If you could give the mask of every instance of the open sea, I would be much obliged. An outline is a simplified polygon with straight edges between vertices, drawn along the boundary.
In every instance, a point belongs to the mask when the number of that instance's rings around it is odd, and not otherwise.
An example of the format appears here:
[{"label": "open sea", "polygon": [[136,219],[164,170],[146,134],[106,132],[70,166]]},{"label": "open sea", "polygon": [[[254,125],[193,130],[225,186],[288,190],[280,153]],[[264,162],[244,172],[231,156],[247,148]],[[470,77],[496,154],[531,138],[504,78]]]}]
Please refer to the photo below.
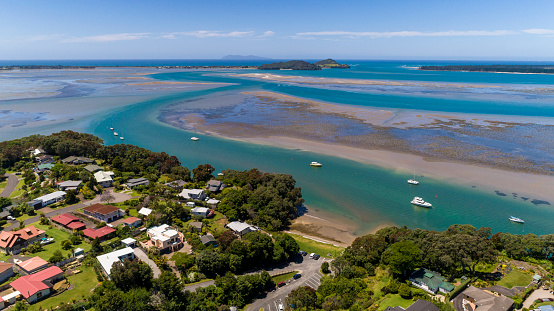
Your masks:
[{"label": "open sea", "polygon": [[[229,72],[244,73],[239,70],[193,70],[185,72],[169,72],[151,75],[158,80],[234,83],[231,85],[214,89],[167,94],[161,94],[157,97],[92,115],[77,128],[101,137],[107,145],[121,143],[108,128],[112,126],[125,137],[125,143],[134,144],[156,151],[163,151],[177,156],[183,165],[192,169],[200,164],[210,163],[219,171],[229,168],[239,170],[258,168],[264,171],[292,174],[301,188],[307,209],[317,209],[355,223],[360,227],[354,234],[362,234],[372,230],[384,223],[441,231],[453,224],[470,224],[476,227],[489,227],[495,232],[553,234],[554,205],[534,204],[515,193],[503,193],[481,188],[435,180],[416,170],[421,184],[415,187],[407,184],[405,180],[412,177],[411,172],[399,172],[344,159],[307,152],[239,142],[182,130],[163,123],[159,119],[161,111],[171,105],[199,98],[208,98],[223,92],[270,91],[326,102],[385,108],[400,111],[406,109],[443,112],[485,114],[505,116],[543,118],[547,124],[554,124],[554,96],[546,94],[498,91],[498,96],[467,96],[431,89],[426,93],[414,92],[409,88],[399,88],[391,93],[365,88],[349,88],[341,85],[325,86],[264,81],[226,76]],[[337,60],[352,66],[350,70],[294,71],[273,71],[267,73],[283,75],[298,75],[319,78],[391,80],[405,82],[495,84],[520,90],[527,88],[554,87],[554,75],[453,72],[429,72],[413,70],[419,65],[488,64],[492,62],[428,61],[383,61]],[[0,65],[43,64],[48,65],[145,66],[194,65],[259,65],[269,61],[191,60],[70,60],[66,61],[0,61]],[[414,196],[420,196],[434,204],[434,210],[413,206],[409,203]],[[525,225],[511,223],[508,218],[511,214],[527,221]],[[313,160],[324,164],[323,168],[313,168],[308,165]],[[536,64],[531,62],[493,62],[498,63]],[[190,141],[191,136],[201,137],[199,142]],[[60,130],[57,124],[52,131]]]}]

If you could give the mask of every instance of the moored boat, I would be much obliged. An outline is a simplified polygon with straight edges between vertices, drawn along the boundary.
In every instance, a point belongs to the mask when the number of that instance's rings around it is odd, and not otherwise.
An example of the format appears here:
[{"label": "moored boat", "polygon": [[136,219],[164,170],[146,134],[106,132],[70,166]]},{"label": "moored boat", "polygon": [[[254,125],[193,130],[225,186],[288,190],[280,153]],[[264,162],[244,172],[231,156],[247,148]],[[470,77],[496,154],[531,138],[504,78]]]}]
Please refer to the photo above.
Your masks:
[{"label": "moored boat", "polygon": [[519,218],[514,216],[510,216],[509,220],[513,222],[520,223],[522,223],[523,225],[524,222],[525,221]]},{"label": "moored boat", "polygon": [[200,140],[199,139],[198,137],[191,137],[191,140],[196,141]]},{"label": "moored boat", "polygon": [[118,133],[116,132],[113,133],[114,136],[118,136]]},{"label": "moored boat", "polygon": [[411,202],[411,204],[419,206],[428,208],[432,207],[432,204],[428,202],[426,202],[420,197],[414,197],[414,198]]},{"label": "moored boat", "polygon": [[321,163],[313,161],[313,162],[310,163],[310,166],[317,167],[321,167],[322,165]]}]

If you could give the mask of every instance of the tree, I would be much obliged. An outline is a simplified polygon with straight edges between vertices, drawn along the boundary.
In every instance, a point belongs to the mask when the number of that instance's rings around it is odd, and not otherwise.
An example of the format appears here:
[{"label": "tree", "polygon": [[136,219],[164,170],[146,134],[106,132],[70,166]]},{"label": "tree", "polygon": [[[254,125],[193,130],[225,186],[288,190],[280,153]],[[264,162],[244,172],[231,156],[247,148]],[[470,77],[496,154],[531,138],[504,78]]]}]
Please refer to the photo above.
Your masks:
[{"label": "tree", "polygon": [[221,274],[225,269],[225,262],[218,253],[209,248],[199,253],[196,258],[196,263],[200,271],[209,277],[213,277],[217,274]]},{"label": "tree", "polygon": [[158,289],[168,298],[173,298],[178,296],[182,294],[183,285],[173,272],[169,271],[163,271],[159,278],[155,280],[155,284]]},{"label": "tree", "polygon": [[67,189],[66,194],[65,202],[68,204],[74,203],[78,201],[78,199],[76,195],[75,190],[68,190]]},{"label": "tree", "polygon": [[60,250],[56,250],[53,254],[48,260],[48,262],[53,263],[59,262],[63,260],[64,258],[64,257]]},{"label": "tree", "polygon": [[3,197],[0,197],[0,209],[4,207],[6,207],[12,204],[12,203],[11,199]]},{"label": "tree", "polygon": [[215,169],[209,164],[205,164],[203,165],[199,165],[197,168],[193,169],[193,178],[194,182],[206,181],[204,182],[206,182],[213,178],[212,173]]},{"label": "tree", "polygon": [[115,196],[109,191],[105,191],[101,196],[101,201],[109,204],[109,203],[114,201],[115,200]]},{"label": "tree", "polygon": [[152,287],[153,277],[153,273],[151,268],[147,264],[137,260],[129,261],[131,260],[124,260],[123,263],[119,262],[115,262],[112,267],[110,275],[111,278],[116,287],[124,291],[127,291],[132,288],[144,287],[148,289]]},{"label": "tree", "polygon": [[230,230],[226,230],[228,231],[225,231],[218,237],[217,242],[221,250],[226,251],[230,246],[233,241],[238,239],[238,237]]},{"label": "tree", "polygon": [[72,246],[72,244],[70,240],[65,240],[61,242],[62,249],[67,250],[69,250]]},{"label": "tree", "polygon": [[412,294],[412,292],[410,286],[404,283],[400,285],[398,289],[398,294],[404,298],[404,299],[408,299],[411,298]]},{"label": "tree", "polygon": [[321,266],[321,271],[325,274],[329,274],[330,272],[329,267],[329,263],[326,261],[324,261]]},{"label": "tree", "polygon": [[305,308],[306,310],[310,310],[317,307],[317,298],[316,291],[312,288],[308,286],[302,286],[290,292],[286,299],[287,305],[292,306],[296,309],[300,309]]},{"label": "tree", "polygon": [[29,310],[29,305],[26,303],[22,301],[17,301],[15,305],[13,310],[16,311],[25,311]]},{"label": "tree", "polygon": [[420,265],[422,261],[421,256],[421,251],[413,242],[409,241],[404,241],[402,242],[398,242],[394,244],[385,251],[382,256],[383,262],[390,267],[392,272],[397,274],[401,274],[405,276],[408,270],[412,270]]},{"label": "tree", "polygon": [[103,252],[103,247],[101,244],[99,239],[97,238],[96,238],[92,241],[91,246],[91,251],[95,254],[99,254]]}]

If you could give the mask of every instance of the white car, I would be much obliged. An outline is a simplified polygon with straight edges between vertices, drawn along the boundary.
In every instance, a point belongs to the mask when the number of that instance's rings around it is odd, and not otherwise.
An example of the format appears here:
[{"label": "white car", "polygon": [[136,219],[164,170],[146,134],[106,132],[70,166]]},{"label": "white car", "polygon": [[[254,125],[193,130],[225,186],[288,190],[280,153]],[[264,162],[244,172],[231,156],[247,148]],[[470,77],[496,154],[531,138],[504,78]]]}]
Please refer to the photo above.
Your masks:
[{"label": "white car", "polygon": [[283,311],[284,309],[284,307],[282,303],[280,303],[278,307],[278,309],[279,311]]},{"label": "white car", "polygon": [[7,219],[10,220],[16,220],[16,218],[12,216],[7,216]]}]

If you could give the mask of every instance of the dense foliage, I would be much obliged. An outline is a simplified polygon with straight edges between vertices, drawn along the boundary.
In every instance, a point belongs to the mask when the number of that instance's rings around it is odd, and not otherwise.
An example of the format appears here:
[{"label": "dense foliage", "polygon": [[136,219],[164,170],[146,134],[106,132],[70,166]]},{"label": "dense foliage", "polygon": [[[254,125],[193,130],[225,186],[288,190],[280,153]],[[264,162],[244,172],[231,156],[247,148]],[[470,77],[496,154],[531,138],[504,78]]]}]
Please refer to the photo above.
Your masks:
[{"label": "dense foliage", "polygon": [[264,64],[258,67],[258,69],[263,70],[279,70],[283,69],[298,70],[321,70],[321,67],[307,62],[306,61],[296,60],[291,60],[293,61],[281,62],[276,62],[269,64]]}]

